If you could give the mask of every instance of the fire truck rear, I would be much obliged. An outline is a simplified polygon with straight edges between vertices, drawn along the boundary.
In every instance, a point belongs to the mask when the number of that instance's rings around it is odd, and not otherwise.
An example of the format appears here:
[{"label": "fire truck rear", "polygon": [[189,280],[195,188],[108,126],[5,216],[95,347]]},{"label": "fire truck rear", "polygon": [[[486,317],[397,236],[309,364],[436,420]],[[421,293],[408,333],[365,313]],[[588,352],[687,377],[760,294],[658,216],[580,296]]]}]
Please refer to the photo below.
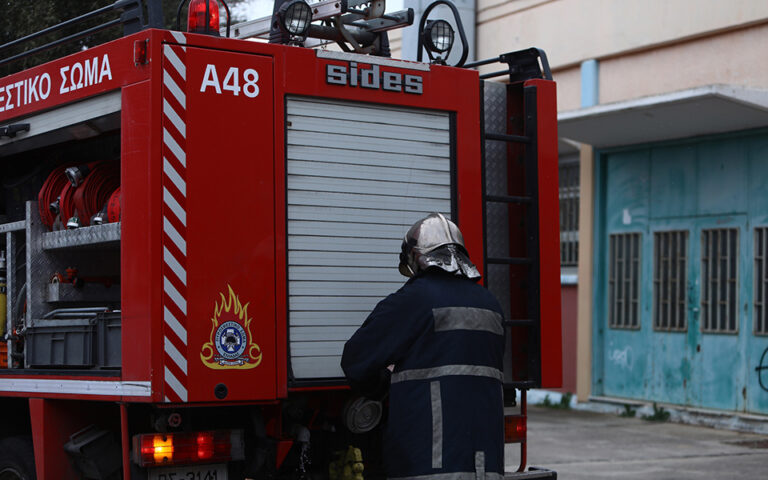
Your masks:
[{"label": "fire truck rear", "polygon": [[[407,62],[388,58],[387,30],[414,22],[411,10],[384,15],[384,2],[291,1],[277,6],[274,17],[218,30],[219,7],[214,0],[193,0],[188,7],[188,30],[162,30],[159,2],[121,1],[63,25],[100,15],[109,17],[101,27],[123,23],[123,37],[0,79],[0,219],[1,322],[5,341],[0,348],[0,407],[4,413],[0,442],[0,478],[33,479],[227,479],[287,477],[344,479],[383,476],[379,456],[387,403],[360,397],[346,385],[339,363],[343,345],[377,302],[403,284],[396,267],[401,239],[410,224],[430,211],[442,212],[460,225],[470,254],[506,312],[505,383],[507,442],[520,445],[519,477],[555,478],[553,471],[526,469],[526,389],[561,384],[556,118],[555,87],[543,52],[533,48],[464,67],[443,65],[455,36],[467,47],[462,30],[439,20],[421,20],[419,38],[430,62]],[[29,38],[0,47],[5,64],[46,47],[7,57],[6,52]],[[307,48],[329,40],[341,50]],[[499,72],[481,75],[473,68],[486,64]],[[243,40],[270,36],[272,43]]]}]

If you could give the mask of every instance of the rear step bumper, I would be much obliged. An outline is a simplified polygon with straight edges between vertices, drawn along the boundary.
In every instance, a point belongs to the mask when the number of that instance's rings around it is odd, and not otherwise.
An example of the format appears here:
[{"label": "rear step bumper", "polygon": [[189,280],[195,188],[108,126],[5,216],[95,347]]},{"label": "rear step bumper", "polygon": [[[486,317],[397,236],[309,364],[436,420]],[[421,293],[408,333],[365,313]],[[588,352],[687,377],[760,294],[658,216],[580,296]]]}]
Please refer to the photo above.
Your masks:
[{"label": "rear step bumper", "polygon": [[529,467],[529,470],[524,472],[505,472],[504,476],[504,480],[539,479],[546,479],[557,480],[557,472],[548,469],[536,467]]}]

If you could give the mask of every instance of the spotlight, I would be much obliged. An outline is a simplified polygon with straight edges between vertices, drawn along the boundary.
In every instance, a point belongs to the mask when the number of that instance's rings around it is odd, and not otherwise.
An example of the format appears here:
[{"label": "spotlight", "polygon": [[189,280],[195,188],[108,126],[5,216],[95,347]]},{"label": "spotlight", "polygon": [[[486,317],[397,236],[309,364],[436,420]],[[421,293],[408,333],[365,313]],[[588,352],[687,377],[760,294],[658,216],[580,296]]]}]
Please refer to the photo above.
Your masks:
[{"label": "spotlight", "polygon": [[305,37],[312,21],[312,11],[308,4],[302,0],[292,0],[294,1],[284,3],[279,9],[278,14],[280,25],[285,31],[294,36],[301,37]]},{"label": "spotlight", "polygon": [[431,51],[439,53],[450,51],[454,41],[454,31],[450,24],[443,20],[437,20],[435,21],[428,21],[423,33],[424,37],[423,41],[425,46]]}]

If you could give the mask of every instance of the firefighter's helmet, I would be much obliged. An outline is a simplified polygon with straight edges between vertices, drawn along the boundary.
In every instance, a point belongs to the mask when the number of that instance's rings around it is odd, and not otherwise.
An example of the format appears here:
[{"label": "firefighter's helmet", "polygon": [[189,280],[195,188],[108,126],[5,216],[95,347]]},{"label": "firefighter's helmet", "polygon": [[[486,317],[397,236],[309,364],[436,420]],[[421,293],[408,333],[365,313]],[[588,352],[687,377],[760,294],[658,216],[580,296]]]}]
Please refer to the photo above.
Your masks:
[{"label": "firefighter's helmet", "polygon": [[439,213],[433,213],[417,222],[407,231],[401,247],[399,270],[401,274],[407,277],[411,277],[431,267],[439,268],[447,272],[472,279],[476,279],[481,276],[475,266],[471,261],[464,245],[463,237],[458,227],[452,222]]}]

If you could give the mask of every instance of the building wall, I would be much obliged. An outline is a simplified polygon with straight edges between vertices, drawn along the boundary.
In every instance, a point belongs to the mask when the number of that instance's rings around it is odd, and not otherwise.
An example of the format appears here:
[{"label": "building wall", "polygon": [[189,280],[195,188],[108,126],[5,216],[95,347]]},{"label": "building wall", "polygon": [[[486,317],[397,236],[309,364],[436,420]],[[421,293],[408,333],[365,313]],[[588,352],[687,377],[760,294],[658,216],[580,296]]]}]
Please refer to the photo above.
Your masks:
[{"label": "building wall", "polygon": [[558,107],[560,111],[577,109],[580,105],[580,63],[594,58],[599,61],[600,79],[600,103],[607,103],[716,83],[724,83],[768,88],[768,62],[761,61],[768,49],[768,2],[752,0],[678,0],[674,1],[654,0],[640,2],[632,0],[478,0],[477,58],[490,58],[504,52],[518,50],[534,46],[545,50],[558,85]]},{"label": "building wall", "polygon": [[[599,154],[597,172],[598,195],[595,293],[593,379],[594,394],[752,413],[768,414],[768,392],[762,386],[761,373],[755,371],[768,347],[768,330],[760,313],[767,284],[762,270],[765,242],[753,241],[766,227],[768,200],[768,129],[604,151]],[[636,247],[629,250],[620,246],[628,234],[637,237]],[[635,325],[621,321],[633,312],[638,317]],[[682,240],[660,243],[663,235],[673,235]]]},{"label": "building wall", "polygon": [[768,22],[738,30],[725,32],[607,59],[600,62],[600,103],[610,103],[629,99],[713,84],[729,84],[749,87],[768,88],[768,62],[762,60],[768,53]]},{"label": "building wall", "polygon": [[[768,2],[759,0],[526,0],[478,0],[477,25],[477,58],[490,58],[504,52],[519,50],[535,46],[545,50],[558,87],[558,108],[560,112],[579,109],[592,104],[583,102],[583,87],[595,87],[598,104],[614,103],[714,84],[723,84],[768,90],[768,62],[764,61],[768,47]],[[686,397],[681,401],[674,400],[674,392],[664,390],[664,378],[660,370],[643,370],[641,376],[648,385],[630,384],[606,390],[602,384],[611,368],[604,365],[614,350],[617,358],[622,358],[615,343],[621,334],[608,340],[598,335],[605,320],[604,304],[599,267],[606,252],[600,246],[608,233],[600,222],[599,206],[615,203],[594,168],[595,160],[604,153],[585,145],[581,150],[580,247],[576,334],[569,342],[567,313],[568,291],[563,288],[564,354],[575,344],[578,369],[576,376],[579,400],[586,400],[591,395],[605,394],[720,408],[765,412],[765,404],[750,382],[755,379],[742,377],[743,401],[698,395]],[[732,146],[723,152],[739,164],[751,162],[739,148]],[[672,375],[668,381],[697,381],[701,388],[729,390],[725,383],[706,386],[695,377],[685,378]],[[698,201],[699,192],[689,189],[681,193],[682,202]],[[654,182],[654,177],[632,177],[624,187],[632,188],[635,183]],[[670,168],[684,168],[685,158],[669,155]],[[751,358],[744,357],[737,366],[741,371],[754,371]],[[694,232],[698,221],[694,216],[680,223]],[[645,347],[663,337],[647,332]],[[695,175],[715,181],[718,174],[696,171]],[[581,67],[596,59],[597,75]],[[752,231],[743,226],[743,238],[749,248]],[[745,191],[750,187],[742,182],[729,188]],[[582,85],[591,78],[596,78],[596,85]],[[647,279],[644,288],[652,290],[652,282]],[[659,358],[671,359],[675,354],[666,353]],[[725,165],[726,173],[733,174],[731,165]],[[748,259],[742,268],[751,268]],[[653,331],[647,324],[644,332]],[[566,382],[570,374],[564,370]]]},{"label": "building wall", "polygon": [[550,63],[555,68],[577,65],[586,59],[611,57],[662,45],[764,22],[768,19],[768,2],[753,0],[649,0],[643,1],[625,0],[479,0],[477,20],[478,29],[477,44],[478,58],[485,58],[503,52],[535,46],[545,49],[550,55]]}]

